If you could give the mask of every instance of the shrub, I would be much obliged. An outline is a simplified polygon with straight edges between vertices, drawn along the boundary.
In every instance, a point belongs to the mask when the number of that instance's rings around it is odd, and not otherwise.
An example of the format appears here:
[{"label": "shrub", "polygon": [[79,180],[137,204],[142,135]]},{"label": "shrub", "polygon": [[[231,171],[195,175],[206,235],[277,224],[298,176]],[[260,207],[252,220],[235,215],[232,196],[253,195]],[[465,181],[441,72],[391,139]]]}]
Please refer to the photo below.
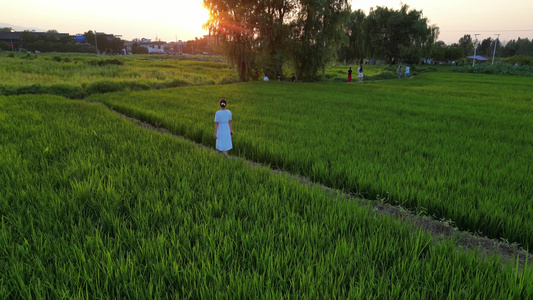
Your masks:
[{"label": "shrub", "polygon": [[46,94],[47,90],[46,88],[41,85],[37,84],[32,84],[34,85],[20,86],[14,89],[14,94],[16,95],[29,94]]},{"label": "shrub", "polygon": [[107,81],[102,81],[93,83],[87,85],[86,90],[85,90],[87,94],[104,93],[123,91],[127,89],[134,91],[148,90],[151,88],[148,84],[132,81],[115,82]]},{"label": "shrub", "polygon": [[449,72],[468,73],[492,74],[499,75],[505,75],[522,76],[533,77],[533,67],[525,66],[503,65],[478,65],[474,66],[451,67]]},{"label": "shrub", "polygon": [[47,88],[49,94],[57,95],[65,97],[71,99],[82,99],[86,97],[87,95],[84,90],[80,87],[64,84],[54,84],[56,85],[52,85]]},{"label": "shrub", "polygon": [[92,65],[102,66],[111,65],[125,65],[123,64],[125,63],[118,59],[107,59],[103,60],[92,60],[87,62],[87,64]]}]

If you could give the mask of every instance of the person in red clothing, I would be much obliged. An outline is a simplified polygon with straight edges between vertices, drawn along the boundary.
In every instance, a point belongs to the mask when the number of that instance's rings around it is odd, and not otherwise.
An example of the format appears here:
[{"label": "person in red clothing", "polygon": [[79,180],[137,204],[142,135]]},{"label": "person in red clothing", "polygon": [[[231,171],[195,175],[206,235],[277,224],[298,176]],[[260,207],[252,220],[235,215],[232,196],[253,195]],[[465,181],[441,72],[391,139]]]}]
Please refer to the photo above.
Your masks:
[{"label": "person in red clothing", "polygon": [[348,82],[352,82],[352,71],[351,67],[349,67],[348,74]]}]

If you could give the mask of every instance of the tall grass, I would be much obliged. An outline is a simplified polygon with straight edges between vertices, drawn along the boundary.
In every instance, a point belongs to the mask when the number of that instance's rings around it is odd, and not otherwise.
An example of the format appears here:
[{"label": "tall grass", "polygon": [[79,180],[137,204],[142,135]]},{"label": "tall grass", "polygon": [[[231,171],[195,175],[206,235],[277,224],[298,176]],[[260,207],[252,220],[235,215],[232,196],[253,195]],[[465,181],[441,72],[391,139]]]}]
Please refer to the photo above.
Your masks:
[{"label": "tall grass", "polygon": [[513,270],[511,264],[503,268],[498,258],[481,260],[477,254],[459,251],[450,243],[436,245],[424,234],[398,222],[379,216],[353,202],[348,202],[328,196],[322,191],[276,175],[263,168],[252,168],[239,161],[227,159],[170,137],[138,127],[99,106],[52,96],[0,97],[0,295],[7,299],[105,298],[204,299],[224,298],[239,299],[284,298],[404,298],[517,299],[533,297],[532,269]]},{"label": "tall grass", "polygon": [[[31,55],[31,59],[27,59],[27,56],[16,56],[12,58],[0,55],[0,76],[2,80],[0,84],[0,95],[39,94],[54,94],[77,99],[84,98],[87,94],[103,92],[98,88],[103,85],[113,87],[111,91],[134,90],[145,90],[141,86],[151,89],[157,89],[188,85],[200,85],[226,83],[236,81],[236,76],[226,63],[215,61],[196,61],[184,60],[180,57],[167,58],[156,56],[119,56],[111,58],[99,57],[92,55],[42,55]],[[77,91],[61,94],[63,90],[54,87],[60,86]],[[109,92],[109,88],[102,91]]]},{"label": "tall grass", "polygon": [[530,250],[533,245],[533,201],[533,173],[530,166],[533,159],[532,83],[528,78],[471,74],[427,73],[416,78],[377,82],[368,84],[259,82],[218,87],[186,88],[156,92],[92,96],[92,100],[101,101],[123,112],[152,123],[157,123],[198,142],[213,146],[213,117],[219,98],[227,98],[233,116],[235,154],[307,176],[326,185],[373,198],[383,198],[392,203],[398,203],[436,217],[450,219],[463,229],[519,243]]}]

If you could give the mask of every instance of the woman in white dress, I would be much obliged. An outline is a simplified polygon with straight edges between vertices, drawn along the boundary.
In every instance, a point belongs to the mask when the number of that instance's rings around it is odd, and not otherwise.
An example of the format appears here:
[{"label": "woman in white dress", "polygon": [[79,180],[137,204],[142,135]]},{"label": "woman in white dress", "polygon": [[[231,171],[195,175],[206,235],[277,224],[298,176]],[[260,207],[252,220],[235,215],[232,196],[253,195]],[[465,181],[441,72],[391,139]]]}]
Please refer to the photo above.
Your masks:
[{"label": "woman in white dress", "polygon": [[233,134],[231,124],[232,116],[231,111],[227,110],[226,107],[227,103],[225,99],[221,99],[219,104],[222,110],[217,111],[215,115],[215,129],[216,149],[220,151],[227,156],[227,151],[232,149],[232,136]]}]

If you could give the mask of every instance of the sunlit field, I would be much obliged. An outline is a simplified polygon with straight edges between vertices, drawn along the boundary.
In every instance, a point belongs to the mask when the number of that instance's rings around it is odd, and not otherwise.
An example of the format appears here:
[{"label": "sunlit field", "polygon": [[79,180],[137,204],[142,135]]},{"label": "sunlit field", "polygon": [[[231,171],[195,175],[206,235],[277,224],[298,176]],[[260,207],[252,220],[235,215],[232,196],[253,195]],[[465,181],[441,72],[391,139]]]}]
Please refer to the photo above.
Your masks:
[{"label": "sunlit field", "polygon": [[[422,215],[451,222],[463,230],[518,244],[530,250],[533,245],[533,173],[529,164],[533,159],[533,134],[532,81],[525,77],[449,73],[443,68],[412,70],[415,77],[387,80],[395,67],[368,66],[364,83],[345,83],[347,66],[332,66],[325,70],[324,82],[308,83],[283,81],[232,83],[235,72],[219,61],[194,61],[152,56],[119,57],[125,64],[111,65],[87,63],[106,59],[84,55],[66,62],[40,56],[36,65],[22,64],[24,72],[5,71],[24,59],[3,57],[0,71],[14,76],[0,85],[23,95],[0,97],[0,295],[7,299],[107,298],[252,299],[276,298],[361,299],[524,299],[533,298],[533,272],[528,261],[525,267],[458,247],[453,239],[442,242],[405,223],[380,215],[362,201],[335,196],[318,187],[271,171],[278,168],[359,197],[398,205]],[[265,164],[262,168],[197,146],[195,142],[214,148],[214,116],[220,98],[226,98],[233,114],[234,148],[229,154]],[[72,99],[46,94],[46,89],[37,90],[39,95],[27,95],[24,89],[36,85],[47,87],[51,84],[74,86],[83,91]],[[108,107],[183,136],[184,140],[140,126],[111,111]],[[116,69],[117,78],[105,73],[78,79],[73,70],[82,64],[84,70]],[[42,69],[47,65],[72,64],[70,68]],[[163,85],[174,77],[184,85]],[[24,76],[51,76],[49,81]],[[147,83],[148,89],[134,88],[139,83]],[[109,87],[101,82],[123,82]],[[89,86],[101,88],[90,93]]]},{"label": "sunlit field", "polygon": [[151,55],[121,56],[99,56],[83,54],[18,54],[11,57],[4,53],[0,58],[0,95],[37,94],[54,94],[74,98],[83,98],[89,94],[125,90],[140,90],[159,89],[180,86],[217,84],[237,81],[233,70],[219,57],[181,56],[176,57]]},{"label": "sunlit field", "polygon": [[220,98],[228,98],[228,107],[234,114],[235,142],[234,154],[303,175],[329,186],[374,199],[382,199],[440,218],[449,219],[462,229],[517,243],[529,248],[533,247],[533,231],[524,229],[533,227],[533,190],[530,186],[533,174],[529,162],[533,161],[533,125],[531,101],[532,82],[528,78],[469,74],[426,73],[415,78],[365,83],[321,83],[257,82],[216,87],[184,88],[153,93],[111,94],[90,97],[94,101],[101,101],[121,111],[154,124],[159,124],[198,142],[213,146],[213,115]]},{"label": "sunlit field", "polygon": [[[384,217],[357,203],[326,195],[324,191],[272,173],[267,168],[259,168],[198,148],[194,144],[139,127],[101,106],[53,96],[0,97],[0,258],[0,294],[7,298],[157,298],[250,298],[449,298],[530,298],[533,294],[531,267],[515,271],[512,264],[503,265],[498,257],[482,258],[474,252],[458,251],[452,243],[435,243],[426,235],[397,221]],[[244,123],[239,121],[241,135],[245,136]]]}]

